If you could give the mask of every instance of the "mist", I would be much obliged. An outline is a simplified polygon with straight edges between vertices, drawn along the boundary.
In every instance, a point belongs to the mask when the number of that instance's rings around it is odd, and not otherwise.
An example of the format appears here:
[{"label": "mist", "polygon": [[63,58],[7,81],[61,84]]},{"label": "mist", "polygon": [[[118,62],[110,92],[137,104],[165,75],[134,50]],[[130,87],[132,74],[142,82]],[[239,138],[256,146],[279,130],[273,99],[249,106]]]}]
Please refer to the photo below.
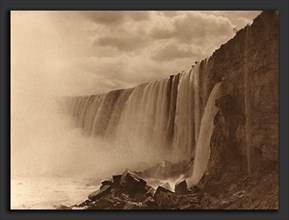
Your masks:
[{"label": "mist", "polygon": [[[68,65],[62,57],[72,58],[60,45],[60,38],[56,33],[54,26],[48,18],[45,12],[38,13],[30,12],[11,12],[11,96],[11,166],[12,176],[18,175],[25,176],[85,176],[100,177],[113,172],[121,172],[128,167],[136,167],[143,158],[147,158],[148,163],[154,160],[153,151],[145,157],[141,151],[133,151],[127,146],[113,147],[110,141],[99,138],[89,138],[82,135],[81,129],[73,128],[69,117],[60,112],[56,101],[59,97],[76,95],[95,94],[100,90],[93,85],[93,81],[86,78],[82,80],[74,71],[69,72],[63,67]],[[77,56],[78,51],[72,56]],[[35,15],[40,16],[36,20]]]}]

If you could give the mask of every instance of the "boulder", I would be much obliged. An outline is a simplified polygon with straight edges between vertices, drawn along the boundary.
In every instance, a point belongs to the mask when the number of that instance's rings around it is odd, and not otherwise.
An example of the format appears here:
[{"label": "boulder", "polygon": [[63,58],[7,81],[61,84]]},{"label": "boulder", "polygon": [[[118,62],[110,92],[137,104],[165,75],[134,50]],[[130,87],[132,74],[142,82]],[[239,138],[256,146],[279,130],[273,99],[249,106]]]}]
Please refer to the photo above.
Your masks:
[{"label": "boulder", "polygon": [[143,206],[144,208],[153,209],[157,208],[157,204],[155,200],[151,197],[147,197],[143,203]]},{"label": "boulder", "polygon": [[103,187],[109,185],[107,186],[111,186],[113,184],[112,180],[105,180],[100,183],[102,184],[100,188],[101,190]]},{"label": "boulder", "polygon": [[200,201],[201,206],[203,207],[207,207],[214,208],[214,209],[218,207],[218,201],[219,203],[218,199],[217,199],[209,194],[208,193],[204,193],[202,199]]},{"label": "boulder", "polygon": [[95,200],[100,199],[100,198],[109,194],[111,190],[111,185],[104,185],[102,188],[90,194],[88,197],[90,200]]},{"label": "boulder", "polygon": [[189,189],[188,191],[186,180],[182,180],[184,181],[181,181],[177,183],[176,182],[175,189],[175,193],[178,194],[185,194],[189,193]]},{"label": "boulder", "polygon": [[140,177],[131,171],[127,169],[127,170],[122,174],[120,182],[121,187],[125,188],[126,191],[131,194],[138,193],[145,193],[146,181],[144,180]]},{"label": "boulder", "polygon": [[119,186],[120,184],[121,179],[122,175],[113,175],[112,177],[113,181],[113,185],[115,186]]},{"label": "boulder", "polygon": [[57,210],[72,210],[72,208],[64,205],[59,205],[55,207]]},{"label": "boulder", "polygon": [[95,210],[102,209],[112,209],[115,203],[112,199],[108,198],[99,198],[101,199],[94,201],[96,202],[91,203],[91,205],[87,207],[87,210],[93,210],[97,209]]},{"label": "boulder", "polygon": [[169,190],[164,188],[164,187],[159,186],[156,191],[154,195],[154,199],[156,202],[159,208],[168,209],[170,209],[174,207],[174,203],[175,197],[174,193]]},{"label": "boulder", "polygon": [[155,192],[154,188],[148,185],[146,185],[145,189],[146,193],[145,191],[145,196],[149,197],[153,197],[153,196]]},{"label": "boulder", "polygon": [[199,204],[199,199],[197,195],[195,194],[188,194],[184,195],[179,195],[176,200],[175,205],[175,207],[178,207],[180,209],[197,209]]},{"label": "boulder", "polygon": [[81,207],[85,207],[91,204],[92,200],[88,199],[78,205],[75,206]]},{"label": "boulder", "polygon": [[160,186],[170,191],[173,191],[171,187],[168,182],[165,183]]}]

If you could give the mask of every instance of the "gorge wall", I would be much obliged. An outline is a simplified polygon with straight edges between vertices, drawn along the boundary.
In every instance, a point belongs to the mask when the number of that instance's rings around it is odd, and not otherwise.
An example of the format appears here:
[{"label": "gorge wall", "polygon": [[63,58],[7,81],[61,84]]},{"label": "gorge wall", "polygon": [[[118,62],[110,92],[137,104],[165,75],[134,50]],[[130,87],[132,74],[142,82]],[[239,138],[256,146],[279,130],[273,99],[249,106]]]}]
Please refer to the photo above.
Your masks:
[{"label": "gorge wall", "polygon": [[207,170],[216,175],[231,167],[236,169],[241,173],[246,173],[250,176],[258,169],[268,162],[277,164],[278,158],[278,32],[279,28],[278,11],[264,11],[254,20],[253,24],[237,32],[236,36],[214,52],[211,57],[198,63],[187,70],[162,80],[141,84],[135,88],[116,90],[103,94],[65,98],[66,112],[73,116],[74,126],[82,128],[84,136],[98,136],[111,140],[117,145],[126,145],[134,150],[155,151],[165,155],[165,159],[175,161],[194,159],[194,166],[193,175],[188,180],[191,185],[197,184]]}]

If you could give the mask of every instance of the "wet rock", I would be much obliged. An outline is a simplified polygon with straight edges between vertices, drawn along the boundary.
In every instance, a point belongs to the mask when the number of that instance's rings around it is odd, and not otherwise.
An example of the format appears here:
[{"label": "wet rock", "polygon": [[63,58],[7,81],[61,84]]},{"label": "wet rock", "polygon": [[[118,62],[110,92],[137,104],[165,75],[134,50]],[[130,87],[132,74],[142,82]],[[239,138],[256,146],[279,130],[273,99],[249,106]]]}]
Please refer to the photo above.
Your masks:
[{"label": "wet rock", "polygon": [[96,200],[104,196],[109,194],[111,189],[111,186],[109,185],[104,185],[102,188],[90,194],[88,197],[90,200]]},{"label": "wet rock", "polygon": [[133,200],[137,202],[141,202],[145,200],[146,199],[146,195],[142,193],[137,193],[132,196]]},{"label": "wet rock", "polygon": [[120,184],[120,182],[122,175],[113,175],[112,177],[113,181],[113,185],[115,186],[119,186]]},{"label": "wet rock", "polygon": [[70,208],[73,210],[84,210],[88,207],[82,207],[74,206]]},{"label": "wet rock", "polygon": [[132,209],[137,208],[140,206],[138,204],[133,202],[127,201],[124,206],[123,209]]},{"label": "wet rock", "polygon": [[111,209],[114,205],[114,201],[112,199],[108,198],[102,198],[98,200],[97,200],[94,202],[89,205],[91,206],[88,206],[87,210],[103,209]]},{"label": "wet rock", "polygon": [[145,181],[140,177],[131,171],[127,169],[121,176],[120,185],[125,188],[127,192],[131,194],[133,193],[137,193],[139,192],[144,193],[145,191],[146,181]]},{"label": "wet rock", "polygon": [[147,208],[152,209],[153,208],[157,208],[157,204],[155,200],[151,197],[147,197],[143,203],[144,207]]},{"label": "wet rock", "polygon": [[57,210],[72,210],[72,208],[64,205],[59,205],[55,207]]},{"label": "wet rock", "polygon": [[223,201],[222,200],[219,204],[221,209],[222,208],[226,208],[233,204],[235,202],[233,200],[229,201],[225,201],[227,200]]},{"label": "wet rock", "polygon": [[156,191],[154,195],[154,199],[156,202],[159,208],[173,208],[174,206],[174,200],[175,196],[174,193],[169,190],[164,188],[164,187],[159,186]]},{"label": "wet rock", "polygon": [[113,184],[112,180],[105,180],[100,183],[102,184],[100,188],[101,190],[103,187],[109,185],[107,186],[111,186]]},{"label": "wet rock", "polygon": [[155,192],[154,188],[150,186],[147,185],[145,188],[145,192],[146,190],[145,195],[145,196],[149,197],[153,197],[153,196]]},{"label": "wet rock", "polygon": [[190,186],[189,191],[192,193],[197,193],[201,191],[200,187],[197,185],[195,185],[191,187]]},{"label": "wet rock", "polygon": [[190,194],[186,195],[182,195],[178,196],[176,201],[175,203],[175,207],[178,207],[180,209],[196,209],[200,207],[199,204],[199,199],[197,195],[195,194]]},{"label": "wet rock", "polygon": [[146,209],[155,208],[157,207],[155,202],[153,198],[151,197],[145,197],[144,200],[140,201],[132,200],[131,197],[130,197],[125,194],[122,194],[117,197],[114,197],[114,198],[116,205],[115,204],[113,208],[116,209]]},{"label": "wet rock", "polygon": [[175,189],[175,193],[178,194],[186,194],[190,192],[187,187],[187,185],[186,180],[182,180],[184,181],[181,181],[177,183],[176,182]]},{"label": "wet rock", "polygon": [[173,191],[171,187],[168,182],[165,183],[160,186],[170,191]]},{"label": "wet rock", "polygon": [[84,207],[89,205],[90,203],[91,205],[92,200],[88,199],[89,200],[86,200],[78,205],[78,207]]},{"label": "wet rock", "polygon": [[209,194],[208,193],[204,193],[202,199],[200,201],[200,205],[201,203],[202,207],[207,207],[216,208],[219,201],[219,200],[213,197]]}]

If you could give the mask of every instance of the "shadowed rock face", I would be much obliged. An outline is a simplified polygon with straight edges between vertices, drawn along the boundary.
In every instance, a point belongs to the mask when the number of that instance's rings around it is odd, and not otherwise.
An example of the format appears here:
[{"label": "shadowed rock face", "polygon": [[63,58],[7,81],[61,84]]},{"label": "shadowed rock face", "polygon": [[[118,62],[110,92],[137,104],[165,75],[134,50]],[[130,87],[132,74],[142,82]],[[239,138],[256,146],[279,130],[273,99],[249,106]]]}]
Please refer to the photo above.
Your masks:
[{"label": "shadowed rock face", "polygon": [[[163,148],[179,157],[178,161],[189,160],[194,157],[197,142],[202,119],[209,99],[214,87],[221,81],[221,94],[215,99],[215,106],[219,109],[213,118],[213,125],[212,135],[208,136],[210,147],[210,159],[203,177],[196,187],[201,191],[207,189],[207,194],[203,194],[203,202],[210,204],[220,204],[213,198],[223,192],[222,185],[231,184],[247,175],[251,178],[259,178],[267,168],[266,175],[272,173],[274,181],[278,171],[278,34],[279,20],[277,11],[265,11],[255,19],[252,25],[246,27],[238,32],[235,37],[215,51],[211,57],[196,64],[193,68],[164,80],[144,84],[129,90],[122,90],[96,96],[86,97],[67,97],[68,109],[75,120],[77,126],[81,126],[90,133],[108,137],[110,132],[126,143],[137,143],[132,141],[142,139],[138,143],[146,149],[151,144],[157,148]],[[150,175],[162,177],[167,177],[165,171],[160,168],[145,171]],[[135,131],[128,132],[131,136],[126,138],[124,130],[131,127],[132,123],[136,124]],[[278,191],[278,183],[272,186],[274,193]],[[231,201],[227,201],[224,205],[229,208]],[[145,183],[134,183],[142,188]],[[277,208],[278,200],[275,204],[272,208]],[[143,117],[147,121],[141,124]],[[100,126],[106,131],[99,131]],[[133,182],[135,178],[128,180]],[[167,192],[161,188],[161,192]],[[103,127],[98,125],[107,124]],[[251,183],[246,180],[246,184]]]}]

